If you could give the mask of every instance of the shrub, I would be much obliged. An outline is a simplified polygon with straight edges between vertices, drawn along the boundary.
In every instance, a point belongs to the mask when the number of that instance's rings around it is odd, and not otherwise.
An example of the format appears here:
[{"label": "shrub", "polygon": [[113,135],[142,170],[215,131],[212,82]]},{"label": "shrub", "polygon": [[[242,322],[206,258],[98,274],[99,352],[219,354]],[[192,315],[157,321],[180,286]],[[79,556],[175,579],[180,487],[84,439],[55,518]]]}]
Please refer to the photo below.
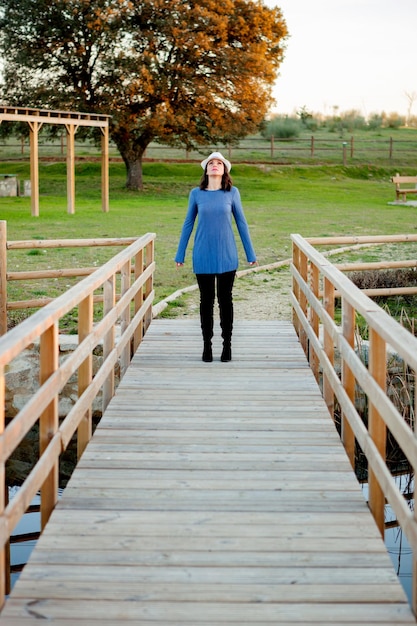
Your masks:
[{"label": "shrub", "polygon": [[265,127],[262,131],[262,136],[269,140],[271,136],[278,139],[291,139],[296,137],[300,134],[301,126],[301,122],[297,119],[286,117],[285,118],[277,117],[266,123]]},{"label": "shrub", "polygon": [[[417,283],[417,272],[415,268],[407,269],[380,270],[359,272],[353,272],[349,276],[353,283],[361,289],[387,289],[399,287],[415,287]],[[414,335],[416,331],[417,303],[417,296],[412,294],[405,294],[401,295],[385,295],[375,296],[373,299],[389,313],[394,318],[408,328]]]}]

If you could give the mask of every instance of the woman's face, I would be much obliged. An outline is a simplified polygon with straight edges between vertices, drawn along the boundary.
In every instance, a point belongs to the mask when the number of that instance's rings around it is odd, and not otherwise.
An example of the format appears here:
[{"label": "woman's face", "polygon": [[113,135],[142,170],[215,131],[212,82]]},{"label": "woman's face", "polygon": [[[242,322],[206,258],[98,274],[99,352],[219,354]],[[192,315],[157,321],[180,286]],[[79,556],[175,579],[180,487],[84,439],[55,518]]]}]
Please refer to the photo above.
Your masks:
[{"label": "woman's face", "polygon": [[224,164],[221,160],[217,159],[213,159],[208,162],[207,167],[207,175],[210,176],[223,176],[225,168]]}]

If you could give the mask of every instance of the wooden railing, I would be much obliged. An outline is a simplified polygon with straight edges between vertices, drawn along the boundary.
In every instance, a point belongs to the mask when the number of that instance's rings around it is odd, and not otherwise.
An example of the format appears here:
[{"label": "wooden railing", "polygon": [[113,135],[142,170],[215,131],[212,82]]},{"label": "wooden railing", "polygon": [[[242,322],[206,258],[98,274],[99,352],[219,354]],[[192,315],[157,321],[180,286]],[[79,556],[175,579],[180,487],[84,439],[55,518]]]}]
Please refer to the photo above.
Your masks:
[{"label": "wooden railing", "polygon": [[[41,500],[41,527],[45,526],[58,500],[59,459],[76,432],[78,459],[83,452],[92,434],[92,403],[101,391],[104,410],[115,392],[115,367],[119,365],[121,378],[152,319],[154,259],[154,234],[145,234],[119,253],[100,268],[25,320],[0,338],[0,525],[0,606],[8,590],[8,541],[13,530],[40,490]],[[5,415],[5,384],[6,374],[13,361],[35,342],[39,342],[39,388],[9,422]],[[11,501],[7,504],[6,463],[28,433],[36,424],[39,428],[39,459]],[[63,361],[59,354],[59,324],[62,317],[74,309],[78,315],[78,345]],[[59,423],[58,406],[59,396],[64,386],[73,375],[78,379],[78,399],[64,419]],[[93,351],[100,343],[103,347],[103,361],[93,376]],[[103,311],[100,320],[94,320],[94,300],[97,294],[103,299]],[[120,286],[120,293],[116,294],[116,284]]]},{"label": "wooden railing", "polygon": [[[293,260],[292,265],[293,287],[292,300],[294,325],[316,378],[322,386],[322,393],[330,413],[334,418],[336,398],[341,412],[341,437],[353,467],[355,467],[355,448],[357,443],[368,462],[369,506],[383,537],[384,533],[384,511],[386,502],[390,505],[413,551],[412,609],[417,615],[417,524],[416,515],[399,489],[386,463],[386,448],[387,430],[392,436],[415,473],[417,466],[417,442],[415,433],[393,403],[386,391],[387,365],[387,345],[395,352],[409,370],[417,373],[417,339],[352,283],[350,279],[313,246],[323,245],[417,242],[417,235],[402,235],[387,237],[372,237],[304,238],[295,233],[291,236],[293,245]],[[366,366],[355,348],[356,316],[361,316],[367,324],[369,335],[369,360]],[[362,420],[355,405],[355,391],[358,387],[367,396],[369,410],[367,426]],[[341,299],[341,322],[335,322],[335,297]],[[335,354],[340,358],[340,377],[335,368]],[[342,268],[351,270],[360,267],[349,264]],[[376,290],[380,294],[387,290]],[[416,394],[413,388],[410,395]]]}]

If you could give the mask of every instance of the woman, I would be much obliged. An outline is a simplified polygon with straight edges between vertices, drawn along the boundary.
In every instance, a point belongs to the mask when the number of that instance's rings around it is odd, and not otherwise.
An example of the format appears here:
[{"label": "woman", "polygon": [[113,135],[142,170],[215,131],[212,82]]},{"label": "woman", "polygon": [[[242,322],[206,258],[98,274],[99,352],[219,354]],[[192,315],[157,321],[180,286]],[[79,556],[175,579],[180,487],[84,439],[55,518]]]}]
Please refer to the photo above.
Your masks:
[{"label": "woman", "polygon": [[212,362],[213,315],[216,285],[223,342],[221,362],[231,361],[231,343],[233,323],[233,309],[232,290],[238,263],[238,253],[232,225],[233,214],[249,265],[256,265],[256,257],[251,241],[248,227],[244,214],[238,189],[232,185],[230,175],[231,163],[219,152],[214,152],[201,163],[204,173],[199,185],[190,192],[188,209],[182,230],[175,260],[178,267],[183,266],[187,246],[198,215],[193,251],[193,270],[196,276],[200,292],[200,317],[204,346],[202,358],[204,362]]}]

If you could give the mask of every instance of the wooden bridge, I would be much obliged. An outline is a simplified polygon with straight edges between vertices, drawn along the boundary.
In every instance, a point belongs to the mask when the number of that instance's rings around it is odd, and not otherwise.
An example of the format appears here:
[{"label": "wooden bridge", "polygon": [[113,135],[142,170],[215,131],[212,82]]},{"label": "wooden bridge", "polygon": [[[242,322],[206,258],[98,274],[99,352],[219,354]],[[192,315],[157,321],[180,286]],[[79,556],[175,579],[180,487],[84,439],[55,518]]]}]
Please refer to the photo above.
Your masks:
[{"label": "wooden bridge", "polygon": [[153,320],[32,555],[1,614],[0,625],[15,626],[44,623],[81,626],[133,624],[144,626],[204,626],[288,624],[343,624],[415,624],[410,605],[397,578],[378,529],[372,517],[291,322],[236,322],[232,363],[219,362],[220,342],[215,347],[214,363],[202,363],[199,323],[192,320]]}]

